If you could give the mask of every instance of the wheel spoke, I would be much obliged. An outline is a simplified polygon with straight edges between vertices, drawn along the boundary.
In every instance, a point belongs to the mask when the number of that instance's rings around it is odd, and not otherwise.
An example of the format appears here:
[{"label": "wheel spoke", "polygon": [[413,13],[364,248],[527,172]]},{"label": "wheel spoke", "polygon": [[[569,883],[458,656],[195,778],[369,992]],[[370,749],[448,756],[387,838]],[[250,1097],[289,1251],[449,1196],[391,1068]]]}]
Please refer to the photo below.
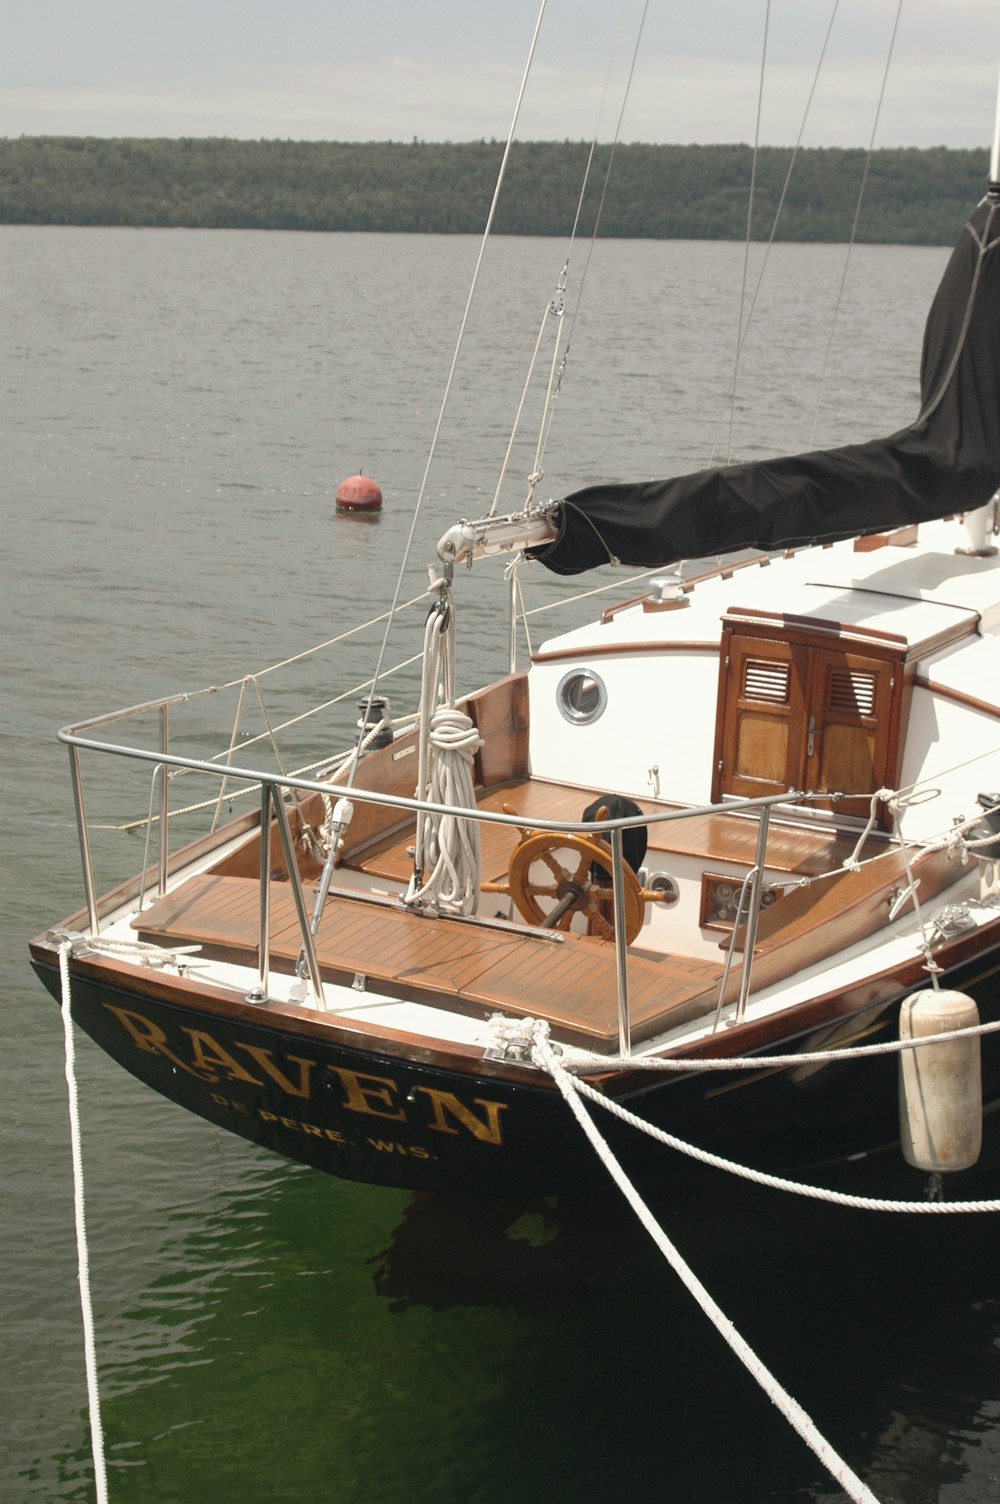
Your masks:
[{"label": "wheel spoke", "polygon": [[605,916],[597,904],[589,904],[586,911],[588,918],[601,939],[613,939],[614,930],[612,925]]}]

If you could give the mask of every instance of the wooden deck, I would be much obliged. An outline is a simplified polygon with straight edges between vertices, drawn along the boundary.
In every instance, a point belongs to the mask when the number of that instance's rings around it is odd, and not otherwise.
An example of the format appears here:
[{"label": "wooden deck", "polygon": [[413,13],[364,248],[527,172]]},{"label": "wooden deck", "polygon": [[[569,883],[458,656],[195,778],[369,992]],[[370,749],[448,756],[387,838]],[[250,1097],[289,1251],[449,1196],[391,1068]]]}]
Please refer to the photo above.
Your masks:
[{"label": "wooden deck", "polygon": [[[366,989],[483,1018],[494,1012],[548,1019],[560,1039],[597,1051],[612,1052],[618,1044],[615,952],[612,944],[582,936],[554,937],[517,928],[488,927],[471,921],[432,920],[412,914],[389,900],[336,895],[329,899],[316,940],[323,979],[350,987],[362,975]],[[163,944],[200,943],[206,954],[243,964],[256,965],[259,907],[257,883],[251,879],[209,875],[193,878],[175,893],[157,901],[132,924],[144,939]],[[633,1038],[639,1040],[712,1010],[721,965],[632,953],[629,959],[629,996]],[[299,954],[299,928],[289,884],[272,883],[271,964],[275,970],[290,972]]]},{"label": "wooden deck", "polygon": [[[317,937],[317,955],[324,980],[482,1018],[494,1012],[549,1020],[558,1038],[597,1051],[612,1052],[618,1044],[615,946],[595,937],[530,930],[522,926],[424,917],[406,910],[393,898],[336,893],[328,899]],[[857,871],[844,871],[790,895],[761,914],[754,960],[754,989],[769,987],[880,932],[904,876],[902,854],[895,849]],[[257,880],[211,873],[193,878],[132,921],[142,938],[161,944],[199,943],[207,955],[255,967],[260,914]],[[628,961],[629,1008],[633,1040],[637,1042],[714,1011],[723,964],[631,949]],[[274,880],[271,892],[271,964],[275,971],[291,972],[300,951],[300,931],[288,880]],[[958,860],[943,850],[919,853],[911,862],[925,900],[944,890],[959,874]],[[737,995],[740,965],[730,974],[727,1002]]]},{"label": "wooden deck", "polygon": [[[649,847],[648,864],[655,867],[673,854],[697,856],[709,864],[728,861],[750,869],[755,859],[758,819],[737,814],[718,813],[710,815],[690,816],[648,827]],[[824,826],[799,825],[772,819],[767,848],[767,868],[812,877],[838,867],[852,852],[857,839]],[[574,786],[530,778],[512,782],[479,795],[478,808],[499,812],[510,806],[529,826],[532,819],[577,821],[596,793]],[[362,850],[348,865],[384,879],[406,884],[412,872],[413,827],[401,836],[397,833]],[[506,874],[519,834],[514,827],[480,823],[483,880],[497,881]],[[637,801],[646,813],[668,812],[679,807],[649,798]],[[885,849],[884,841],[875,835],[866,854]]]}]

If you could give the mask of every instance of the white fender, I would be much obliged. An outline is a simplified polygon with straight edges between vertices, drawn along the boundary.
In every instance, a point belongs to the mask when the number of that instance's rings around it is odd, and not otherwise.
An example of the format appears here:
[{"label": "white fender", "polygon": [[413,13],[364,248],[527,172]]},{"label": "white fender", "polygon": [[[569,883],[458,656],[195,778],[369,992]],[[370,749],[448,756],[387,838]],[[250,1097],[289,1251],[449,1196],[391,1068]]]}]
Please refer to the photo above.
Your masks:
[{"label": "white fender", "polygon": [[[982,1135],[982,1097],[979,1035],[901,1051],[899,1075],[900,1129],[902,1151],[908,1163],[931,1174],[970,1168],[979,1157]],[[980,1022],[976,1003],[961,992],[924,990],[910,995],[901,1005],[899,1027],[901,1040],[932,1039],[937,1034],[974,1027]]]}]

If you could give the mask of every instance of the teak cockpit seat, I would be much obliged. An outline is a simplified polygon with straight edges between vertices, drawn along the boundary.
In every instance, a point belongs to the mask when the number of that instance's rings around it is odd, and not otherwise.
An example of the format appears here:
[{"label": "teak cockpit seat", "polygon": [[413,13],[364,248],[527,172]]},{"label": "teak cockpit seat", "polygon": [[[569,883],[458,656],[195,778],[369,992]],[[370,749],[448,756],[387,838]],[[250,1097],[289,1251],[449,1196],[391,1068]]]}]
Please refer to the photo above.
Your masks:
[{"label": "teak cockpit seat", "polygon": [[[356,897],[339,892],[329,898],[315,942],[323,980],[359,989],[358,1008],[380,994],[485,1018],[495,1011],[547,1019],[560,1039],[606,1053],[618,1046],[615,947],[582,936],[554,937],[549,932],[444,919],[431,920],[408,912],[392,900]],[[207,875],[194,877],[132,921],[142,939],[163,945],[196,942],[212,958],[256,966],[259,905],[257,884],[249,879]],[[707,989],[713,989],[721,970],[720,964],[636,955],[629,960],[629,981],[633,1038],[642,1039],[705,1012]],[[271,884],[271,970],[290,973],[299,954],[299,927],[288,882]]]}]

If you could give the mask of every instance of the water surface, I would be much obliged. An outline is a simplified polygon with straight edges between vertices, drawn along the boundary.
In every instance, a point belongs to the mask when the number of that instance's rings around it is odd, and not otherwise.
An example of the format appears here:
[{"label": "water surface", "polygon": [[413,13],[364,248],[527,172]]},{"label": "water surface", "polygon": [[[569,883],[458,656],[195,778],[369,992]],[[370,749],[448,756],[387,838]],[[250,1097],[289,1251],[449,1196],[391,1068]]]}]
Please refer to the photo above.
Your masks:
[{"label": "water surface", "polygon": [[[27,1504],[92,1498],[59,1016],[26,966],[26,937],[74,909],[81,897],[64,752],[52,732],[70,719],[252,671],[336,632],[392,596],[477,247],[455,239],[2,227],[4,507],[3,940],[8,984],[0,1108],[4,1129],[2,1497]],[[162,1103],[81,1040],[78,1053],[94,1295],[112,1498],[152,1504],[208,1499],[307,1504],[604,1499],[730,1504],[838,1498],[838,1490],[733,1359],[612,1196],[605,1205],[449,1202],[338,1182],[283,1163]],[[992,1219],[926,1227],[802,1205],[713,1178],[662,1213],[669,1231],[722,1305],[880,1498],[918,1504],[992,1497],[1000,1474],[1000,1284]],[[601,243],[592,260],[540,489],[554,496],[596,479],[668,474],[722,452],[744,457],[808,445],[844,248],[777,246],[742,351],[731,437],[725,406],[736,348],[743,251],[729,244]],[[557,242],[498,240],[491,250],[403,593],[417,590],[440,531],[488,507],[533,340],[565,255]],[[845,442],[898,428],[916,412],[921,321],[946,255],[937,249],[857,249],[817,419],[817,442]],[[462,688],[504,670],[503,585],[496,565],[460,583]],[[332,493],[359,466],[378,477],[387,502],[378,520],[333,518]],[[371,671],[377,637],[301,671],[310,689]],[[97,843],[104,869],[138,866],[139,839],[107,830]],[[125,787],[96,812],[109,823],[144,812],[144,795]],[[518,504],[534,448],[518,447],[507,505]],[[543,594],[579,587],[539,579]]]}]

